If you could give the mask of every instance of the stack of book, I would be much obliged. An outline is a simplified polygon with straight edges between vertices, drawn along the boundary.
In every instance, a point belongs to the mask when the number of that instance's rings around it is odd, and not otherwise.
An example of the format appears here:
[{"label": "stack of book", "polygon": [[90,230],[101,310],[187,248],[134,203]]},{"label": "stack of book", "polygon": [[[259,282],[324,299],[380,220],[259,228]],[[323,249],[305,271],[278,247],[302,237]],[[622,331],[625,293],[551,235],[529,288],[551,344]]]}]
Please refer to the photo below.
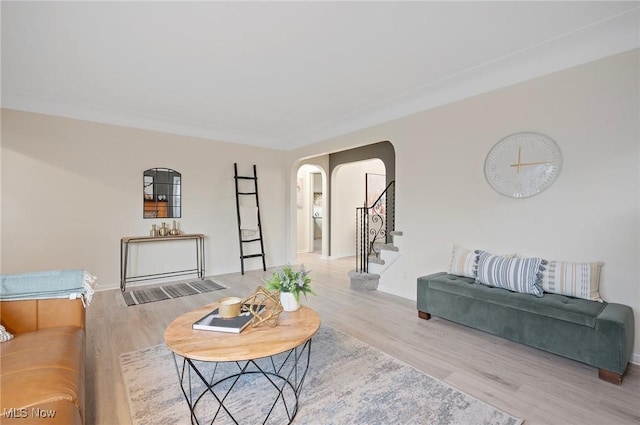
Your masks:
[{"label": "stack of book", "polygon": [[[217,308],[212,311],[194,323],[191,327],[195,330],[202,330],[235,333],[239,333],[251,323],[253,316],[248,310],[249,305],[245,304],[240,315],[235,317],[229,318],[221,317]],[[258,314],[262,313],[265,309],[265,305],[260,305],[257,310]]]}]

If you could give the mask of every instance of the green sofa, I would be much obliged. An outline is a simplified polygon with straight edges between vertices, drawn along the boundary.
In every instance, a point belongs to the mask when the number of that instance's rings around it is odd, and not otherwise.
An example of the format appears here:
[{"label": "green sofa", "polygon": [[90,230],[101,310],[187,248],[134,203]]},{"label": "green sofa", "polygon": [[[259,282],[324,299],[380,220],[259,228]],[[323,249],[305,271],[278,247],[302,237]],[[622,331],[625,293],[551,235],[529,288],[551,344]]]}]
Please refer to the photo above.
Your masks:
[{"label": "green sofa", "polygon": [[599,378],[620,385],[632,353],[634,342],[634,321],[632,309],[625,305],[592,301],[554,294],[545,294],[540,298],[530,295],[474,283],[474,279],[441,272],[417,278],[417,306],[419,317],[428,320],[433,315],[540,349],[594,366],[599,369]]}]

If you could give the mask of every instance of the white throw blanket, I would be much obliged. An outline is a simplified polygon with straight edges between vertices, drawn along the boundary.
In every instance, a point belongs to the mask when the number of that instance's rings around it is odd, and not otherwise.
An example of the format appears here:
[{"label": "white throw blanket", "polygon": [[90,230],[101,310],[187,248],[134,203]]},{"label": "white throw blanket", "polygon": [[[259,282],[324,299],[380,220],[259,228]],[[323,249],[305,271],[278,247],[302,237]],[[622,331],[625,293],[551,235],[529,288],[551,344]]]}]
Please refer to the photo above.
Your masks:
[{"label": "white throw blanket", "polygon": [[84,270],[77,269],[69,270],[58,270],[13,274],[0,275],[0,300],[5,301],[59,298],[67,298],[72,299],[81,298],[85,308],[89,305],[92,299],[96,277]]}]

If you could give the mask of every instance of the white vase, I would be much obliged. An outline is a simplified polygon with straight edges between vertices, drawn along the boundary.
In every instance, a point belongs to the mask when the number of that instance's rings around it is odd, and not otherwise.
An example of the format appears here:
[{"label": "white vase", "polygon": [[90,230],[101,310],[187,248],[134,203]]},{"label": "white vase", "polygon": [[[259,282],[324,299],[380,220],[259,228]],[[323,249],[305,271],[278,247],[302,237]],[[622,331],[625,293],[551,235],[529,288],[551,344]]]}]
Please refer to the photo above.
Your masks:
[{"label": "white vase", "polygon": [[289,292],[280,292],[280,301],[283,307],[284,311],[290,312],[295,311],[299,309],[300,305],[299,301],[297,301],[293,293]]}]

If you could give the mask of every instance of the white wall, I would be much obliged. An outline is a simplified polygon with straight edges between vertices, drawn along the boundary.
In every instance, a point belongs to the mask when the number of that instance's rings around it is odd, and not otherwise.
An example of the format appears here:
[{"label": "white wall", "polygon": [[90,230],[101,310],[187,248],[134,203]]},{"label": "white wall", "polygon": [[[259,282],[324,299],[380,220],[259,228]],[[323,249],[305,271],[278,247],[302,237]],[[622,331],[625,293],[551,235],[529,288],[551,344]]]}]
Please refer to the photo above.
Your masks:
[{"label": "white wall", "polygon": [[[179,222],[185,232],[206,234],[206,262],[208,275],[239,271],[240,267],[233,171],[233,163],[238,161],[240,174],[251,175],[253,164],[257,164],[267,266],[286,264],[284,235],[286,231],[283,210],[287,177],[281,151],[239,145],[9,110],[2,110],[2,228],[2,273],[68,268],[84,268],[98,276],[100,288],[116,287],[119,283],[119,243],[122,236],[148,235],[151,225],[163,220],[142,219],[142,172],[150,167],[167,167],[182,172],[183,212]],[[163,243],[135,247],[132,253],[132,272],[161,271],[195,263],[193,243],[179,242]],[[246,269],[261,268],[260,258],[245,260]]]},{"label": "white wall", "polygon": [[385,174],[385,167],[383,162],[377,158],[373,160],[362,161],[341,165],[335,169],[331,181],[331,256],[333,258],[349,257],[355,255],[356,208],[363,206],[365,199],[365,173]]},{"label": "white wall", "polygon": [[[639,52],[635,50],[410,116],[290,152],[289,159],[312,156],[316,152],[334,152],[383,140],[390,140],[396,151],[396,179],[397,183],[396,228],[403,231],[403,260],[393,267],[403,267],[393,287],[384,287],[390,292],[415,300],[416,277],[448,269],[453,243],[470,248],[482,248],[498,253],[513,253],[570,261],[604,261],[600,292],[605,300],[630,305],[634,310],[636,324],[635,361],[640,363],[640,143]],[[495,193],[485,181],[483,174],[484,158],[493,145],[503,137],[521,131],[536,131],[548,135],[558,143],[565,161],[557,181],[543,193],[528,199],[511,199]]]}]

